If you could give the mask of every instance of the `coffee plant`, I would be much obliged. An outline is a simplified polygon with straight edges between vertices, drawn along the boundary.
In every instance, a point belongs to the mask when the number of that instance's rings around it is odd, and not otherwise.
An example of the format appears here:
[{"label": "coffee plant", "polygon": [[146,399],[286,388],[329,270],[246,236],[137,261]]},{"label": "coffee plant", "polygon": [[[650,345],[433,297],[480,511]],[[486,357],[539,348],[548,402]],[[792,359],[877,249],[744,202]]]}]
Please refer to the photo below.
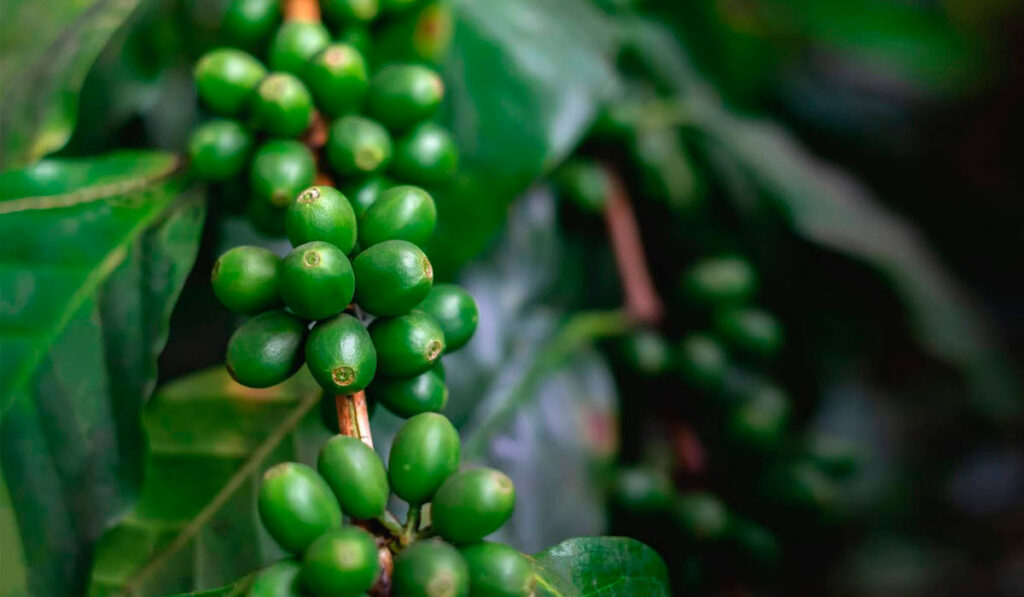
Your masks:
[{"label": "coffee plant", "polygon": [[[1020,384],[984,322],[914,230],[856,182],[803,149],[783,128],[748,116],[777,71],[725,22],[755,37],[783,30],[794,39],[829,11],[809,3],[763,14],[762,4],[605,0],[56,0],[3,4],[0,144],[0,597],[41,596],[468,597],[845,594],[943,594],[951,577],[975,579],[1007,558],[962,502],[998,466],[971,451],[982,464],[936,470],[931,461],[959,462],[961,446],[1007,449],[1021,422]],[[902,28],[942,44],[942,29],[874,26],[889,14],[881,8],[869,18],[871,40]],[[951,557],[954,544],[985,564]],[[915,452],[891,438],[912,435]]]}]

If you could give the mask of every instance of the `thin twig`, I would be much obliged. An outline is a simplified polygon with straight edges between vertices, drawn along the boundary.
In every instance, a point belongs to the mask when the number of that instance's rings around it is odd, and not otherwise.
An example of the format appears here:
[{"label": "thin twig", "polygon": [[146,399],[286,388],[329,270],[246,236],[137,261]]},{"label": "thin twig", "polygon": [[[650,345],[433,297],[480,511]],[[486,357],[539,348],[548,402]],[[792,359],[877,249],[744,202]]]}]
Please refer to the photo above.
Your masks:
[{"label": "thin twig", "polygon": [[605,170],[611,186],[604,213],[610,241],[616,262],[625,297],[625,308],[630,317],[637,323],[654,325],[660,322],[664,313],[664,307],[654,285],[642,244],[640,230],[626,189],[615,169],[606,163]]},{"label": "thin twig", "polygon": [[285,21],[301,21],[316,22],[321,20],[319,2],[316,0],[284,0],[283,5],[283,12]]}]

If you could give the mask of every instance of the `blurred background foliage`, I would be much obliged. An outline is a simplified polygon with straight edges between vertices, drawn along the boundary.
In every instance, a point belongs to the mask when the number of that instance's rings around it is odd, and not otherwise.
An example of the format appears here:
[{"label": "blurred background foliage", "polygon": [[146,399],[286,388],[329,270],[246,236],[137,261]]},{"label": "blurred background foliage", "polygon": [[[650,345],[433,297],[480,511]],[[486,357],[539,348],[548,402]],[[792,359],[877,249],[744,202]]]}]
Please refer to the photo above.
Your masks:
[{"label": "blurred background foliage", "polygon": [[[1024,583],[1024,462],[1020,370],[1024,357],[1024,303],[1020,153],[1022,6],[1010,0],[820,2],[812,0],[501,0],[428,1],[396,30],[441,11],[451,19],[451,46],[442,61],[448,93],[444,119],[458,138],[463,166],[456,182],[435,191],[441,218],[430,256],[441,277],[460,279],[481,304],[479,337],[447,363],[452,399],[447,411],[463,433],[468,458],[508,470],[520,491],[519,507],[503,539],[535,552],[565,537],[614,531],[651,541],[662,551],[679,592],[868,595],[1014,594]],[[217,586],[277,555],[250,517],[252,468],[305,454],[321,428],[303,380],[271,396],[251,396],[227,381],[218,366],[236,320],[216,304],[206,276],[216,255],[241,241],[281,248],[224,207],[223,193],[191,184],[174,159],[200,115],[191,78],[192,63],[211,43],[226,0],[0,1],[0,266],[2,363],[2,594],[107,594],[128,585],[148,594]],[[619,358],[616,339],[628,331],[612,255],[600,222],[557,200],[546,180],[568,156],[594,149],[614,159],[632,193],[657,287],[674,314],[662,330],[670,336],[693,330],[677,295],[678,273],[708,248],[747,255],[762,278],[762,300],[784,321],[789,339],[784,361],[771,372],[792,397],[797,442],[825,436],[858,447],[856,473],[826,487],[800,467],[777,474],[828,505],[812,514],[772,506],[752,487],[766,467],[717,445],[710,412],[670,378],[643,378]],[[706,547],[662,520],[625,513],[611,504],[617,465],[673,460],[678,436],[661,427],[682,413],[691,420],[708,453],[706,473],[675,479],[676,488],[716,492],[729,508],[771,530],[769,565],[722,545]],[[636,134],[611,152],[601,145],[612,116],[622,117]],[[385,451],[398,420],[381,411],[373,418],[378,445]],[[176,461],[175,443],[187,440],[194,453]]]}]

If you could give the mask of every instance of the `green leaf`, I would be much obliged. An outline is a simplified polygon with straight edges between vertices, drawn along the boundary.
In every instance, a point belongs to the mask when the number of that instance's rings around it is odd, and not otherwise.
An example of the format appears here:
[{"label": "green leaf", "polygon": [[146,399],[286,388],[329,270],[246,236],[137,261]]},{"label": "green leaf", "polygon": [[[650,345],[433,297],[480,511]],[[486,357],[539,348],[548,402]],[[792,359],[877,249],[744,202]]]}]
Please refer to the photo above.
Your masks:
[{"label": "green leaf", "polygon": [[958,368],[966,380],[973,406],[989,419],[1007,424],[1024,414],[1020,383],[963,289],[948,274],[933,251],[908,223],[882,205],[868,190],[836,168],[816,158],[783,129],[768,122],[738,116],[727,110],[712,88],[698,76],[670,34],[659,26],[637,21],[629,38],[661,80],[669,83],[680,93],[681,111],[711,157],[710,164],[734,192],[726,193],[741,213],[753,218],[760,217],[757,199],[763,197],[779,212],[794,234],[810,243],[840,253],[872,268],[901,297],[918,342],[934,356]]},{"label": "green leaf", "polygon": [[28,169],[0,174],[0,339],[4,354],[0,367],[0,463],[17,524],[3,526],[3,541],[20,544],[26,566],[28,587],[33,595],[68,595],[80,590],[84,583],[91,542],[131,504],[137,490],[142,469],[139,412],[155,381],[157,358],[165,341],[169,315],[195,257],[205,209],[199,197],[174,176],[177,160],[163,153],[124,153],[83,160],[45,160]]},{"label": "green leaf", "polygon": [[0,27],[0,76],[4,82],[0,96],[0,168],[11,168],[29,164],[64,145],[74,128],[79,92],[88,71],[104,44],[136,7],[138,0],[98,0],[90,2],[67,0],[40,2],[33,0],[5,0],[0,7],[3,17]]},{"label": "green leaf", "polygon": [[3,555],[0,559],[0,576],[3,580],[2,594],[6,597],[21,597],[30,595],[27,584],[27,573],[24,556],[16,530],[17,526],[16,514],[4,479],[0,474],[0,530],[0,551]]},{"label": "green leaf", "polygon": [[538,595],[555,597],[610,596],[650,597],[671,595],[667,569],[663,560],[654,550],[638,541],[622,537],[585,537],[570,539],[534,555],[534,566]]},{"label": "green leaf", "polygon": [[[144,410],[143,423],[149,446],[142,496],[133,511],[100,539],[97,545],[90,586],[90,595],[156,595],[205,590],[224,585],[284,555],[263,529],[256,511],[256,497],[262,472],[274,463],[287,460],[312,462],[328,435],[321,422],[317,407],[322,392],[305,370],[282,385],[263,390],[250,389],[233,382],[221,366],[170,383],[158,391]],[[226,586],[210,595],[233,594]]]},{"label": "green leaf", "polygon": [[221,587],[210,589],[177,594],[171,597],[238,597],[246,593],[255,577],[251,575]]},{"label": "green leaf", "polygon": [[455,38],[446,68],[448,120],[460,147],[462,180],[439,193],[439,230],[430,255],[435,265],[446,271],[478,254],[494,236],[505,217],[506,207],[544,172],[558,162],[579,142],[601,105],[616,89],[617,82],[611,64],[614,34],[606,18],[590,3],[583,0],[500,0],[495,2],[455,1]]}]

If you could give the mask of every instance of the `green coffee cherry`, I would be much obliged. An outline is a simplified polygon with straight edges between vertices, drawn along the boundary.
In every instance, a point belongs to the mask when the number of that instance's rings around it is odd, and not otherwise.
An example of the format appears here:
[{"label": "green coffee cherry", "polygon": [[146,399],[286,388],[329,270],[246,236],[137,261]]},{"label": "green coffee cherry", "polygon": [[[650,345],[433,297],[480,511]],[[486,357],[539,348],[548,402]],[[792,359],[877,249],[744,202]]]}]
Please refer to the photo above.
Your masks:
[{"label": "green coffee cherry", "polygon": [[396,597],[467,597],[469,593],[469,569],[463,556],[454,547],[435,539],[415,542],[397,555],[394,561],[394,570],[392,579],[393,593]]},{"label": "green coffee cherry", "polygon": [[331,319],[319,322],[310,333],[305,348],[306,362],[312,375],[326,391],[335,394],[352,394],[367,387],[373,379],[376,370],[377,360],[375,349],[365,327],[355,317],[343,313]]},{"label": "green coffee cherry", "polygon": [[256,91],[251,110],[252,122],[256,128],[275,136],[286,137],[297,137],[307,130],[312,120],[313,114],[313,99],[303,83],[296,76],[283,72],[275,72],[263,79]]},{"label": "green coffee cherry", "polygon": [[280,305],[281,299],[278,292],[277,271],[279,259],[274,253],[264,248],[253,246],[238,246],[224,253],[215,263],[212,270],[211,280],[214,293],[225,307],[234,312],[247,315],[257,314]]},{"label": "green coffee cherry", "polygon": [[348,23],[355,22],[366,23],[376,18],[379,12],[379,5],[378,0],[321,0],[320,4],[324,18],[333,23]]},{"label": "green coffee cherry", "polygon": [[363,250],[353,261],[353,268],[358,284],[356,290],[356,302],[367,312],[380,317],[397,316],[408,312],[422,301],[429,292],[433,282],[433,269],[425,254],[415,245],[406,241],[392,240],[377,244]]},{"label": "green coffee cherry", "polygon": [[650,468],[637,466],[621,468],[618,472],[612,487],[611,496],[617,505],[629,511],[640,513],[655,513],[665,511],[671,506],[674,493],[671,481],[665,474]]},{"label": "green coffee cherry", "polygon": [[710,390],[722,387],[726,374],[728,363],[728,358],[724,349],[714,338],[703,334],[690,334],[680,342],[676,359],[680,375],[689,383],[701,389]]},{"label": "green coffee cherry", "polygon": [[801,510],[821,512],[835,505],[837,500],[837,485],[811,462],[803,461],[777,463],[764,471],[760,489],[771,501]]},{"label": "green coffee cherry", "polygon": [[320,451],[317,467],[318,471],[334,492],[343,510],[348,516],[359,519],[371,519],[383,514],[387,504],[389,489],[386,470],[382,461],[375,451],[357,438],[337,434],[329,440]]},{"label": "green coffee cherry", "polygon": [[209,52],[200,59],[195,68],[195,78],[199,97],[213,112],[228,116],[238,116],[248,107],[258,85],[266,74],[266,69],[256,58],[242,51],[228,48],[221,48]]},{"label": "green coffee cherry", "polygon": [[302,366],[302,349],[307,331],[306,323],[283,311],[267,311],[251,319],[238,328],[229,340],[225,362],[230,375],[240,384],[255,388],[269,387],[284,381],[293,375]]},{"label": "green coffee cherry", "polygon": [[765,565],[772,565],[778,561],[780,548],[777,539],[768,529],[754,522],[731,515],[728,530],[728,536],[731,541],[746,552],[759,563]]},{"label": "green coffee cherry", "polygon": [[372,206],[368,208],[360,219],[359,230],[359,239],[362,246],[368,247],[387,240],[403,240],[419,245],[425,243],[433,234],[436,224],[437,215],[434,200],[425,190],[414,186],[403,185],[394,187],[382,192]]},{"label": "green coffee cherry", "polygon": [[192,172],[200,179],[214,181],[222,181],[238,175],[244,168],[254,143],[251,133],[237,121],[226,119],[216,119],[205,123],[197,127],[190,136],[188,147]]},{"label": "green coffee cherry", "polygon": [[316,167],[313,155],[304,144],[293,140],[272,140],[263,144],[257,151],[253,159],[250,169],[249,181],[254,203],[263,203],[278,210],[283,229],[284,211],[302,190],[312,185],[316,174]]},{"label": "green coffee cherry", "polygon": [[290,559],[274,563],[260,571],[250,586],[247,597],[302,597],[302,591],[299,576],[301,569],[300,564],[294,560]]},{"label": "green coffee cherry", "polygon": [[281,9],[279,0],[231,0],[220,24],[220,33],[234,45],[244,48],[253,49],[257,48],[270,38],[281,20]]},{"label": "green coffee cherry", "polygon": [[392,149],[391,139],[385,128],[376,122],[360,116],[348,115],[335,120],[330,127],[325,149],[327,160],[336,173],[342,176],[355,176],[372,174],[383,169],[391,159]]},{"label": "green coffee cherry", "polygon": [[446,352],[450,353],[464,346],[472,337],[477,327],[479,316],[477,305],[471,295],[459,286],[452,284],[438,284],[433,286],[427,296],[417,307],[435,319],[441,327],[444,333]]},{"label": "green coffee cherry", "polygon": [[369,92],[368,107],[370,115],[392,130],[401,131],[430,118],[436,113],[444,94],[444,85],[439,75],[425,66],[392,64],[382,68],[372,79]]},{"label": "green coffee cherry", "polygon": [[317,54],[329,45],[331,41],[329,32],[323,25],[317,22],[291,21],[283,24],[278,30],[271,43],[268,54],[270,68],[275,71],[282,71],[301,77],[307,63]]},{"label": "green coffee cherry", "polygon": [[258,510],[265,528],[281,547],[293,553],[302,554],[312,542],[327,531],[340,527],[342,522],[342,513],[330,489],[314,469],[300,463],[286,462],[271,467],[264,474],[258,497]]},{"label": "green coffee cherry", "polygon": [[354,46],[343,43],[334,43],[315,56],[306,67],[303,78],[307,84],[321,112],[330,117],[336,117],[356,110],[361,106],[369,85],[366,64],[362,55]]},{"label": "green coffee cherry", "polygon": [[418,505],[429,501],[444,481],[458,469],[460,457],[460,442],[458,432],[447,418],[437,413],[422,413],[409,418],[399,430],[393,441],[388,462],[388,473],[392,490],[397,496],[413,505]]},{"label": "green coffee cherry", "polygon": [[458,167],[458,153],[454,140],[448,131],[436,123],[426,122],[413,128],[403,137],[397,141],[389,171],[398,179],[420,185],[429,186],[448,182],[456,172]]},{"label": "green coffee cherry", "polygon": [[675,521],[684,531],[697,540],[713,540],[722,537],[728,526],[729,514],[725,507],[718,498],[708,493],[694,491],[678,495],[673,506],[673,516]]},{"label": "green coffee cherry", "polygon": [[380,194],[392,185],[384,176],[370,176],[356,179],[340,186],[340,189],[350,202],[358,219],[375,203]]},{"label": "green coffee cherry", "polygon": [[683,288],[689,299],[702,304],[712,304],[716,305],[741,303],[751,298],[756,291],[757,285],[756,274],[748,261],[739,257],[715,257],[699,261],[688,269],[683,278]]},{"label": "green coffee cherry", "polygon": [[624,361],[632,370],[645,376],[654,376],[665,372],[670,366],[672,359],[671,351],[666,341],[658,332],[648,329],[642,329],[634,332],[623,338],[620,349]]},{"label": "green coffee cherry", "polygon": [[302,559],[301,580],[304,587],[315,597],[334,597],[344,595],[358,595],[372,588],[380,572],[376,542],[373,536],[365,530],[351,525],[327,532],[315,540],[306,551]]},{"label": "green coffee cherry", "polygon": [[303,190],[288,208],[285,218],[285,226],[289,240],[294,247],[314,241],[322,241],[332,244],[346,254],[351,253],[355,245],[357,234],[356,217],[351,205],[345,196],[336,189],[326,186],[314,186]]},{"label": "green coffee cherry", "polygon": [[490,542],[483,542],[459,548],[467,563],[470,577],[470,594],[476,597],[528,597],[533,594],[535,583],[534,571],[529,559],[516,549],[506,544]]},{"label": "green coffee cherry", "polygon": [[382,375],[395,378],[406,378],[418,375],[430,369],[440,357],[444,350],[444,335],[438,323],[431,317],[423,312],[415,310],[405,315],[391,318],[382,317],[375,320],[370,324],[368,330],[377,352],[378,360],[378,372]]},{"label": "green coffee cherry", "polygon": [[606,171],[597,163],[587,160],[577,160],[566,162],[559,170],[555,178],[560,195],[571,201],[584,211],[599,213],[604,209],[611,191],[611,182]]},{"label": "green coffee cherry", "polygon": [[716,330],[726,342],[740,351],[761,357],[773,357],[781,350],[784,339],[784,333],[782,327],[776,318],[764,310],[752,308],[723,309],[715,314],[714,321]]},{"label": "green coffee cherry", "polygon": [[378,65],[401,63],[442,64],[451,43],[454,29],[451,3],[444,0],[430,0],[426,2],[419,2],[415,8],[395,19],[390,20],[388,26],[375,32],[373,59]]},{"label": "green coffee cherry", "polygon": [[728,413],[726,420],[726,431],[729,438],[734,442],[753,449],[770,450],[778,447],[784,438],[790,416],[789,400],[783,391],[774,385],[765,383],[756,387],[746,401]]},{"label": "green coffee cherry", "polygon": [[414,377],[402,379],[378,378],[369,388],[368,393],[371,398],[382,403],[389,411],[398,416],[407,418],[425,412],[440,412],[446,406],[449,393],[446,385],[436,366]]},{"label": "green coffee cherry", "polygon": [[512,515],[515,504],[515,491],[513,481],[501,471],[488,468],[478,468],[463,471],[450,476],[437,491],[432,500],[432,523],[434,528],[445,540],[455,543],[471,543],[479,541],[502,526]]},{"label": "green coffee cherry", "polygon": [[352,267],[344,253],[334,245],[321,241],[314,241],[297,247],[281,261],[278,268],[279,290],[285,305],[299,317],[314,320],[325,319],[343,311],[351,302],[354,292],[354,280]]}]

